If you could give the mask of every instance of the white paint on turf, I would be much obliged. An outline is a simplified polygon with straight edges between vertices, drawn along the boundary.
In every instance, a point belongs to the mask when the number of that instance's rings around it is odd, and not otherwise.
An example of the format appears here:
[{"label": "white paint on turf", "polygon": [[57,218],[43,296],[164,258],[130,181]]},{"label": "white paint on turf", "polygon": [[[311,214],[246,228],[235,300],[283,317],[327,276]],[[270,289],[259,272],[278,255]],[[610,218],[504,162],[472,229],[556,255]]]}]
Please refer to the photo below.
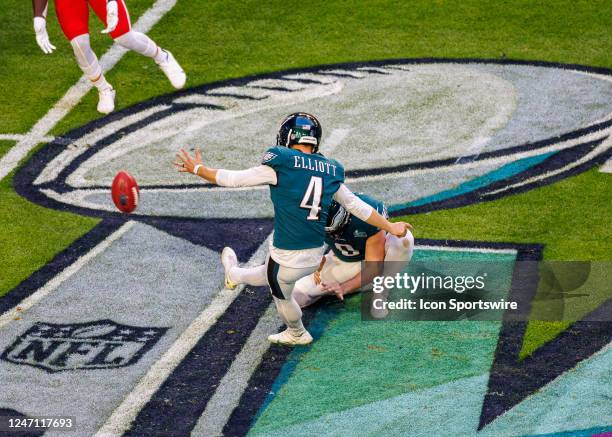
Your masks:
[{"label": "white paint on turf", "polygon": [[[23,138],[0,159],[0,180],[7,176],[31,150],[45,138],[48,134],[71,110],[87,93],[92,87],[91,82],[83,75],[77,83],[70,88],[66,93],[30,130]],[[177,0],[157,0],[137,21],[133,26],[134,30],[146,33],[168,12],[175,6]],[[113,68],[128,50],[117,44],[114,44],[100,59],[100,64],[105,73]]]},{"label": "white paint on turf", "polygon": [[18,305],[0,316],[0,329],[16,319],[17,316],[21,317],[22,314],[42,300],[50,293],[56,289],[64,282],[78,272],[89,262],[103,252],[114,242],[122,236],[134,225],[134,221],[128,221],[113,233],[84,255],[78,259],[72,264],[50,280],[42,287],[19,303]]},{"label": "white paint on turf", "polygon": [[336,148],[345,140],[350,133],[351,129],[347,128],[337,128],[332,131],[326,141],[325,150],[325,155],[333,157],[333,153]]},{"label": "white paint on turf", "polygon": [[[597,140],[607,135],[607,131],[597,131],[581,137],[561,142],[539,149],[525,151],[507,156],[502,156],[476,161],[466,161],[452,164],[446,167],[426,168],[419,168],[403,172],[353,178],[349,177],[345,181],[354,192],[362,191],[383,199],[388,204],[415,200],[455,186],[462,182],[514,161],[556,151],[563,150],[584,142]],[[135,170],[141,185],[142,202],[137,213],[147,215],[169,215],[181,217],[270,217],[272,213],[272,206],[267,200],[267,186],[235,188],[218,187],[203,183],[195,187],[177,189],[173,188],[146,188],[147,175]],[[47,197],[66,204],[99,210],[114,211],[115,208],[105,189],[92,189],[77,189],[64,193],[59,193],[50,189],[41,190]],[[131,136],[132,141],[121,139],[114,151],[132,162],[129,168],[136,169],[139,164],[135,159],[136,155],[129,153],[140,149],[143,143]],[[96,165],[100,171],[104,171],[104,177],[80,178],[86,183],[110,184],[111,176],[121,168],[113,168],[107,179],[104,167],[95,162],[97,155],[89,159],[91,165]],[[335,129],[330,134],[329,144],[342,148],[345,143],[340,140],[340,134],[349,135],[344,129]],[[40,172],[46,178],[60,171],[69,161],[59,162],[52,170]],[[610,146],[607,140],[587,157],[591,157]],[[186,181],[198,184],[202,181],[185,178],[176,179],[174,174],[174,183]],[[223,204],[223,209],[205,208],[209,204]],[[67,158],[70,153],[79,154],[83,151],[78,149],[71,152],[67,149],[63,154]],[[148,167],[157,164],[146,161]],[[245,211],[244,205],[250,205]],[[159,182],[167,182],[160,178]],[[552,173],[543,175],[549,177]]]},{"label": "white paint on turf", "polygon": [[56,178],[63,169],[71,162],[84,152],[92,145],[115,132],[127,126],[151,115],[155,113],[169,108],[169,105],[159,105],[138,114],[129,115],[105,125],[105,129],[97,129],[85,135],[76,142],[72,143],[71,139],[72,146],[66,148],[49,163],[40,173],[34,182],[37,185],[51,181]]},{"label": "white paint on turf", "polygon": [[[252,94],[265,95],[266,99],[262,101],[242,101],[235,99],[231,111],[216,111],[205,108],[195,108],[188,111],[179,112],[149,125],[143,129],[128,134],[88,159],[68,177],[67,183],[78,188],[99,184],[99,179],[95,181],[91,172],[98,169],[106,163],[114,164],[118,161],[125,161],[126,152],[134,152],[141,148],[147,148],[150,157],[158,158],[155,147],[151,147],[151,140],[164,149],[164,155],[161,160],[155,159],[147,162],[147,167],[160,165],[167,170],[161,174],[171,175],[173,182],[177,180],[176,172],[173,166],[168,164],[178,149],[187,145],[198,146],[203,145],[211,160],[211,153],[217,154],[220,150],[215,147],[212,151],[206,142],[194,140],[194,135],[204,130],[212,132],[216,130],[205,127],[248,115],[265,109],[274,110],[292,104],[296,101],[304,101],[331,96],[341,92],[343,87],[341,82],[337,81],[324,85],[316,85],[302,91],[296,91],[291,93],[242,87],[228,87],[220,89],[231,94]],[[108,133],[114,132],[105,126],[100,129]],[[143,176],[151,176],[150,171],[144,171]],[[136,173],[140,167],[132,167]],[[176,129],[177,125],[181,127],[180,133]],[[111,180],[114,175],[108,175]],[[256,156],[260,156],[259,151]]]},{"label": "white paint on turf", "polygon": [[[142,408],[150,399],[172,372],[206,332],[213,326],[244,288],[244,286],[240,286],[233,290],[224,289],[219,292],[211,302],[188,327],[163,355],[149,370],[98,431],[94,436],[102,437],[122,435],[127,430]],[[258,265],[263,263],[267,254],[269,241],[269,236],[251,257],[247,265]]]},{"label": "white paint on turf", "polygon": [[[0,330],[0,349],[4,357],[0,362],[0,379],[3,383],[0,392],[0,405],[28,415],[37,415],[41,410],[52,416],[67,414],[76,417],[79,425],[79,435],[94,435],[151,368],[220,292],[223,281],[223,272],[218,253],[205,246],[195,244],[142,223],[134,222],[133,226],[105,250],[60,285],[42,301],[24,313],[21,320],[10,323]],[[100,360],[101,368],[91,368],[92,360],[99,350],[96,346],[82,346],[90,351],[87,355],[66,348],[72,339],[79,342],[78,336],[70,336],[51,353],[47,343],[32,343],[27,332],[42,323],[73,326],[77,324],[97,325],[116,324],[142,328],[165,329],[165,333],[148,349],[140,349],[140,345],[112,338],[123,345],[104,360]],[[11,352],[12,345],[43,347],[49,352],[45,357],[39,354]],[[42,335],[43,342],[63,336]],[[40,367],[59,369],[53,373],[44,372]]]},{"label": "white paint on turf", "polygon": [[[192,107],[177,107],[177,112],[143,124],[141,129],[129,129],[75,167],[65,181],[73,191],[44,191],[49,197],[68,204],[103,210],[114,209],[107,197],[91,189],[109,186],[116,172],[128,166],[136,177],[147,200],[138,213],[145,215],[204,217],[271,217],[271,206],[263,200],[266,191],[258,188],[249,195],[248,191],[228,191],[203,185],[186,189],[176,185],[198,183],[193,179],[178,177],[169,162],[180,147],[201,147],[206,160],[213,166],[221,168],[240,168],[256,165],[266,145],[262,139],[274,140],[270,130],[284,114],[293,110],[308,110],[317,114],[330,131],[324,135],[322,153],[340,157],[346,169],[370,169],[453,158],[447,166],[365,176],[361,174],[345,180],[354,191],[365,191],[391,205],[402,204],[449,190],[507,164],[532,156],[562,150],[585,141],[601,139],[605,132],[595,132],[540,148],[504,153],[476,161],[471,156],[546,139],[608,119],[612,108],[606,98],[612,91],[610,82],[560,69],[527,66],[421,64],[405,69],[376,67],[379,74],[368,73],[371,69],[319,70],[315,72],[286,74],[280,77],[258,78],[216,88],[195,88],[191,93],[165,99],[165,108],[186,103],[200,105]],[[92,144],[116,132],[117,122],[96,125],[78,141],[77,150],[65,151],[42,170],[35,183],[51,182],[82,153],[83,143]],[[138,121],[163,108],[146,106],[129,116]],[[150,185],[176,187],[175,195],[166,188],[151,190]],[[220,204],[221,208],[192,208],[197,205]],[[560,89],[571,94],[560,99]],[[148,159],[142,161],[142,151],[146,148]],[[263,99],[259,100],[244,99],[245,95]]]},{"label": "white paint on turf", "polygon": [[[24,134],[0,134],[0,140],[20,141],[22,140],[27,136]],[[55,137],[51,136],[46,136],[41,138],[41,142],[48,142],[53,141]]]}]

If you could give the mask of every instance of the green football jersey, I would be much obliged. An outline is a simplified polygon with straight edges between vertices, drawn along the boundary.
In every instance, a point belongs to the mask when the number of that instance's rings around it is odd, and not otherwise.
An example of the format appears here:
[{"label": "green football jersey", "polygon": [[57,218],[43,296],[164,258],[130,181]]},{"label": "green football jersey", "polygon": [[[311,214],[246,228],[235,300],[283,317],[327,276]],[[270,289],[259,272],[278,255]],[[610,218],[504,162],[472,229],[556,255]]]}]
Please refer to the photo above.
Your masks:
[{"label": "green football jersey", "polygon": [[[351,215],[349,221],[342,231],[337,235],[326,235],[326,243],[338,258],[347,262],[354,262],[363,261],[365,258],[366,240],[381,230]],[[384,203],[359,192],[356,196],[375,209],[382,215],[387,217],[387,212]]]},{"label": "green football jersey", "polygon": [[270,193],[274,208],[274,246],[280,249],[293,250],[299,250],[315,248],[323,245],[325,238],[325,228],[329,209],[333,196],[344,181],[344,169],[341,164],[320,154],[307,154],[295,149],[283,147],[271,147],[265,154],[262,160],[262,164],[269,166],[275,170],[277,177],[277,185],[270,185]]}]

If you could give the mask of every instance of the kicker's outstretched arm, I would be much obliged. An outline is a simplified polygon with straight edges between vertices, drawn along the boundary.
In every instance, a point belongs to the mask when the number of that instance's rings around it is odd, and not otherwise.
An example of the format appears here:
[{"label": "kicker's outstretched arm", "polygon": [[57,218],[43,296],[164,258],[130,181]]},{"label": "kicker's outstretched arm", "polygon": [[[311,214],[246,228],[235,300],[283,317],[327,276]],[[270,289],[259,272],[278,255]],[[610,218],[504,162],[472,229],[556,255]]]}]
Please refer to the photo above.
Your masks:
[{"label": "kicker's outstretched arm", "polygon": [[201,153],[199,149],[195,151],[195,156],[193,159],[183,148],[177,155],[177,159],[174,163],[178,168],[178,172],[184,172],[193,173],[214,184],[227,187],[243,187],[269,184],[270,185],[276,185],[277,181],[276,172],[270,167],[266,165],[261,165],[244,170],[236,171],[230,170],[209,168],[202,164]]}]

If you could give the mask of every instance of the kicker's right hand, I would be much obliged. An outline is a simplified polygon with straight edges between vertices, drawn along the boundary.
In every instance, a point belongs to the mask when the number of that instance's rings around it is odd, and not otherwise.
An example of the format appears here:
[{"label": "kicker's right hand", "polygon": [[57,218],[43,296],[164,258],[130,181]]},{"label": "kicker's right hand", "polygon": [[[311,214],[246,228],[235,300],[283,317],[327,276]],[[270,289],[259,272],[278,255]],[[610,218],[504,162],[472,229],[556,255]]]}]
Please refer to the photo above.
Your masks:
[{"label": "kicker's right hand", "polygon": [[36,37],[36,41],[39,46],[44,53],[49,54],[53,52],[57,48],[52,44],[50,42],[49,37],[46,28],[46,22],[45,18],[39,16],[35,17],[34,16],[33,25]]}]

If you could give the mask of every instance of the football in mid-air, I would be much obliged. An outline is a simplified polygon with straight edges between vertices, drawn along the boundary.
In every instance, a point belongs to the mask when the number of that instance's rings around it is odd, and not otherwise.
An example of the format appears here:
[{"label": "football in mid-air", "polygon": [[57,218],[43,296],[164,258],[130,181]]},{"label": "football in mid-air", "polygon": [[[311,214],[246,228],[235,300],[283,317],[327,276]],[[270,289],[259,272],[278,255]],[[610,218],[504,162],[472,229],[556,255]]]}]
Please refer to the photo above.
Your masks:
[{"label": "football in mid-air", "polygon": [[129,213],[135,210],[138,204],[139,196],[139,188],[135,179],[135,178],[125,171],[119,171],[114,178],[111,189],[112,199],[117,208],[124,213]]}]

